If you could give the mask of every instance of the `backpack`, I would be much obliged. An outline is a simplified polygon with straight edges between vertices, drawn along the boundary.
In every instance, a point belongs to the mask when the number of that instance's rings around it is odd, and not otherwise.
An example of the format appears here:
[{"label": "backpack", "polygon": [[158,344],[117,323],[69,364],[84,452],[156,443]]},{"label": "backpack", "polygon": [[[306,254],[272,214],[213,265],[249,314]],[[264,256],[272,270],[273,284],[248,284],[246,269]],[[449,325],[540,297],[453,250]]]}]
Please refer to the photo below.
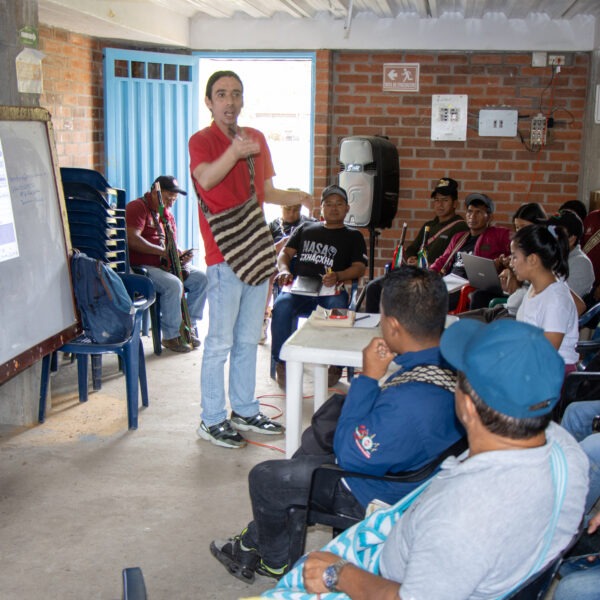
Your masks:
[{"label": "backpack", "polygon": [[131,299],[120,276],[102,261],[88,257],[85,253],[75,251],[71,259],[71,274],[74,292],[85,335],[89,337],[93,342],[101,344],[124,342],[131,334],[134,326],[135,310]]}]

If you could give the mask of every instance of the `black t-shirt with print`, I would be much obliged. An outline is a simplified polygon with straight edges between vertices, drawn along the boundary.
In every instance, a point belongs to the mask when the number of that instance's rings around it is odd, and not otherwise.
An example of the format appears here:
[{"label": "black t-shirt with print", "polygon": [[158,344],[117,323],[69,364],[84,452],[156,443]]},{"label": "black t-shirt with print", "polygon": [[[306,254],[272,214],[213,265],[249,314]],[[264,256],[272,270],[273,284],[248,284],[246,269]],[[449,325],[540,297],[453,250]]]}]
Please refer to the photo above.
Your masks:
[{"label": "black t-shirt with print", "polygon": [[294,274],[315,277],[324,275],[330,267],[333,271],[339,271],[349,268],[353,262],[361,262],[367,265],[367,254],[365,241],[360,231],[346,227],[331,229],[326,228],[323,223],[304,223],[293,232],[286,246],[295,249],[297,253],[294,262]]}]

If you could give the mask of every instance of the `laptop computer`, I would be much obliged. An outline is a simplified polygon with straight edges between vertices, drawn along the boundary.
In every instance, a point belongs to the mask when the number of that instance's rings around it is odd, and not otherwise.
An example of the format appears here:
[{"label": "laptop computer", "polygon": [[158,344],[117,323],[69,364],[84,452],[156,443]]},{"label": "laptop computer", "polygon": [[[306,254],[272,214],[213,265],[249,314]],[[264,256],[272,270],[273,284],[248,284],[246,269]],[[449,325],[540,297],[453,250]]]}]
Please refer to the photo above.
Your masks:
[{"label": "laptop computer", "polygon": [[486,291],[498,291],[501,296],[503,294],[500,282],[494,261],[491,259],[481,257],[470,254],[463,254],[462,259],[469,283],[474,288]]}]

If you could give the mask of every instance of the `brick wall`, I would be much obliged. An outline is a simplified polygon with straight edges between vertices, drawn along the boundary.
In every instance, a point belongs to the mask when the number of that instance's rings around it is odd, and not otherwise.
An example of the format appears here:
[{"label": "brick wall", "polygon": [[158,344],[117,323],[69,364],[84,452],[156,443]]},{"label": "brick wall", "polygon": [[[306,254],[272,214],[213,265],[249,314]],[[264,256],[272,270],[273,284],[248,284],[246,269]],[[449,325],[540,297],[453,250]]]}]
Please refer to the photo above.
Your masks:
[{"label": "brick wall", "polygon": [[[538,201],[551,213],[564,201],[577,197],[583,134],[582,125],[589,72],[589,54],[572,54],[572,65],[563,67],[550,86],[551,68],[531,68],[531,53],[377,53],[321,50],[317,52],[316,77],[314,163],[314,189],[316,195],[338,175],[340,139],[354,135],[387,135],[398,148],[400,160],[400,206],[392,229],[382,231],[375,257],[376,275],[389,260],[403,221],[408,222],[410,240],[423,221],[431,217],[429,195],[435,180],[445,174],[459,180],[461,198],[471,191],[486,192],[497,204],[496,223],[509,225],[512,213],[523,202]],[[102,55],[104,41],[56,29],[40,26],[40,49],[47,55],[43,62],[44,92],[39,102],[52,113],[60,166],[80,166],[104,171],[104,145]],[[504,105],[518,109],[520,115],[537,114],[542,96],[544,113],[548,114],[552,107],[556,125],[551,131],[547,146],[539,153],[528,152],[518,138],[483,138],[477,134],[478,113],[481,108]],[[431,94],[467,94],[469,98],[467,140],[463,142],[434,142],[430,140]],[[382,93],[383,63],[416,62],[420,64],[420,91],[416,93]],[[529,136],[529,119],[521,119],[518,126],[525,139]]]},{"label": "brick wall", "polygon": [[40,42],[39,49],[46,54],[42,64],[44,93],[40,96],[40,105],[51,112],[56,142],[59,165],[89,168],[104,172],[104,133],[103,110],[102,48],[99,41],[93,38],[68,32],[63,30],[40,26]]},{"label": "brick wall", "polygon": [[[392,229],[383,231],[376,252],[376,274],[389,259],[403,221],[409,224],[408,240],[412,238],[423,221],[432,217],[429,197],[434,181],[445,174],[460,181],[460,198],[473,191],[487,192],[497,203],[496,224],[509,225],[511,216],[520,204],[531,201],[539,202],[551,213],[565,200],[577,198],[583,135],[582,127],[589,68],[589,54],[572,54],[572,65],[564,67],[551,82],[551,68],[531,68],[531,53],[370,53],[345,51],[318,53],[317,76],[325,71],[331,74],[327,116],[321,112],[322,103],[317,104],[316,124],[329,122],[329,135],[315,139],[315,174],[322,174],[317,159],[327,153],[328,180],[335,179],[338,167],[339,143],[345,136],[385,134],[398,148],[400,160],[400,192],[399,209]],[[544,113],[551,111],[556,123],[549,135],[547,146],[539,153],[529,152],[518,138],[479,137],[477,130],[479,109],[503,105],[518,109],[520,116],[538,114],[542,96]],[[432,94],[467,94],[469,117],[466,142],[435,142],[430,139],[431,99]],[[420,91],[416,93],[382,92],[383,63],[420,63]],[[527,141],[529,134],[529,119],[520,119],[519,129]],[[320,191],[325,180],[315,177],[315,190]]]}]

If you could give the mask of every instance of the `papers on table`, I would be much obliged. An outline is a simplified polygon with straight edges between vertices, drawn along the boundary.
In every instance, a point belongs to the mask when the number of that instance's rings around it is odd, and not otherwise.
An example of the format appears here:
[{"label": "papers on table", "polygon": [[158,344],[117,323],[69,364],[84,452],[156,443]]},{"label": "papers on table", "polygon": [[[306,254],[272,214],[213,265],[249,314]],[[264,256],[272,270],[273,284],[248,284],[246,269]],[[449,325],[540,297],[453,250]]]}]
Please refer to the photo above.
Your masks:
[{"label": "papers on table", "polygon": [[470,282],[465,278],[464,278],[451,273],[443,277],[445,283],[449,294],[450,293],[460,290],[464,285]]},{"label": "papers on table", "polygon": [[361,313],[357,313],[354,322],[354,328],[373,328],[378,326],[380,321],[380,314]]},{"label": "papers on table", "polygon": [[300,295],[313,296],[326,296],[335,295],[339,292],[337,286],[324,286],[321,279],[316,277],[301,276],[297,276],[290,285],[283,286],[282,291]]}]

